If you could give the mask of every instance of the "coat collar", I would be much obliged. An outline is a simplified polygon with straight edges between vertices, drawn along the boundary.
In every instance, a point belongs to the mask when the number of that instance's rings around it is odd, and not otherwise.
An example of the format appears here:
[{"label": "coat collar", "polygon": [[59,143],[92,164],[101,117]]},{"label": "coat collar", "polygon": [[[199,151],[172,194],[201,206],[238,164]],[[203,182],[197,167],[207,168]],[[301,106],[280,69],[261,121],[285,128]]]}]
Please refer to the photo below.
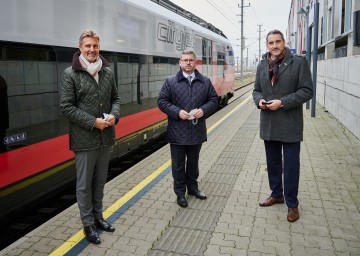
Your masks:
[{"label": "coat collar", "polygon": [[[75,70],[84,70],[80,62],[79,57],[81,53],[82,52],[78,51],[73,55],[72,62],[72,69]],[[102,62],[103,63],[102,68],[106,67],[110,67],[110,65],[105,58],[100,55],[98,56],[101,58]]]},{"label": "coat collar", "polygon": [[[199,80],[204,83],[205,81],[205,77],[196,69],[194,70],[195,76],[194,80]],[[177,71],[176,78],[177,82],[180,82],[182,80],[186,80],[187,82],[187,80],[184,76],[182,70],[180,69],[178,73]]]},{"label": "coat collar", "polygon": [[[284,58],[279,66],[279,73],[278,75],[280,76],[288,66],[292,63],[294,56],[291,52],[289,48],[288,47],[284,47],[286,48],[286,54]],[[262,56],[263,58],[262,62],[266,69],[267,74],[268,72],[268,66],[269,64],[267,60],[267,55],[268,57],[269,51]],[[269,75],[266,76],[266,77],[269,82],[270,80]]]},{"label": "coat collar", "polygon": [[288,67],[293,60],[294,55],[291,53],[290,49],[286,47],[286,54],[283,60],[279,66],[279,77],[283,71]]}]

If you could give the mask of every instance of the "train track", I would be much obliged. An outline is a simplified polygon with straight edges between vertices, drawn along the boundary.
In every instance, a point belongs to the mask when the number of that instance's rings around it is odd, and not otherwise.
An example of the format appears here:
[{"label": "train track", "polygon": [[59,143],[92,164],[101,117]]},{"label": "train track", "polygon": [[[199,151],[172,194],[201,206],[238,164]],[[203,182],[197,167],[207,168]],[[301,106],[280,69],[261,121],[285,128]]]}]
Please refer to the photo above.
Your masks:
[{"label": "train track", "polygon": [[[76,184],[75,181],[63,187],[61,191],[56,191],[47,199],[32,205],[31,210],[30,208],[22,209],[21,214],[17,214],[9,217],[6,223],[1,225],[0,234],[0,250],[1,250],[8,246],[61,212],[75,203],[76,203],[76,197],[75,190]],[[166,144],[165,135],[163,135],[149,142],[125,157],[116,160],[112,160],[109,165],[108,180],[109,181],[128,169]]]},{"label": "train track", "polygon": [[[55,192],[46,200],[32,205],[32,208],[22,209],[21,214],[14,215],[0,228],[0,251],[47,221],[75,203],[76,203],[75,185],[75,181],[66,186],[60,191]],[[165,137],[165,135],[163,135],[136,150],[130,155],[111,162],[109,166],[108,181],[114,178],[162,147],[167,144]],[[233,97],[230,99],[229,104],[238,98],[252,90],[251,83],[238,87]]]}]

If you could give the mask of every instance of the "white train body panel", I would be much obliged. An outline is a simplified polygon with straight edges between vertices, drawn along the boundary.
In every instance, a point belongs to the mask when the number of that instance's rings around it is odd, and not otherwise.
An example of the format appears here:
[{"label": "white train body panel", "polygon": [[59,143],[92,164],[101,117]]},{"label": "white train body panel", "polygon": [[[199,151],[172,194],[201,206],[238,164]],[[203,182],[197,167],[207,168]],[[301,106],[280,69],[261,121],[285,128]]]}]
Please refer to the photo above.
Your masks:
[{"label": "white train body panel", "polygon": [[205,37],[212,41],[225,43],[230,46],[226,39],[191,21],[149,0],[108,0],[104,1],[90,0],[11,0],[1,0],[0,21],[0,39],[6,41],[53,45],[68,47],[77,47],[78,38],[82,31],[87,28],[95,29],[100,35],[102,50],[139,54],[178,57],[180,52],[186,48],[193,49],[195,36]]}]

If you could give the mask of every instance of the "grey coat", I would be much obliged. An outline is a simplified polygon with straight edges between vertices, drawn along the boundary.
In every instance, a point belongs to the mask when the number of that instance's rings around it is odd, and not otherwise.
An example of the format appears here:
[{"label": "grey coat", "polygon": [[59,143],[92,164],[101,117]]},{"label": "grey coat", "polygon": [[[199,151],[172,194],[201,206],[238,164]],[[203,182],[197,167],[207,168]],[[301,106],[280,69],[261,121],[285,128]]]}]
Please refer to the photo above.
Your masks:
[{"label": "grey coat", "polygon": [[115,115],[117,124],[120,114],[120,102],[117,89],[112,71],[110,70],[109,65],[102,56],[103,65],[99,73],[99,84],[88,72],[84,71],[79,61],[79,51],[73,58],[72,67],[65,69],[62,82],[62,90],[60,106],[62,112],[69,120],[69,129],[70,149],[74,151],[80,151],[98,148],[105,146],[111,146],[115,144],[115,126],[110,126],[102,131],[94,127],[97,118],[103,118],[103,113]]},{"label": "grey coat", "polygon": [[[218,96],[209,78],[202,75],[195,69],[195,77],[190,85],[189,81],[184,77],[181,69],[177,74],[167,78],[160,92],[158,100],[158,106],[168,117],[167,138],[169,143],[181,145],[191,145],[200,144],[207,140],[206,117],[207,117],[216,111],[218,103]],[[196,108],[200,108],[204,111],[204,116],[198,119],[196,124],[194,125],[191,120],[182,120],[179,116],[180,111],[184,110],[188,112]]]},{"label": "grey coat", "polygon": [[253,93],[253,98],[256,106],[259,106],[259,102],[262,98],[268,101],[278,98],[284,106],[275,111],[267,109],[261,110],[260,117],[260,138],[267,141],[271,140],[285,142],[298,142],[303,140],[303,103],[311,99],[313,95],[311,72],[307,61],[305,58],[292,54],[288,48],[285,57],[279,66],[279,75],[277,80],[272,86],[270,79],[268,68],[268,61],[265,57],[259,64],[257,70]]}]

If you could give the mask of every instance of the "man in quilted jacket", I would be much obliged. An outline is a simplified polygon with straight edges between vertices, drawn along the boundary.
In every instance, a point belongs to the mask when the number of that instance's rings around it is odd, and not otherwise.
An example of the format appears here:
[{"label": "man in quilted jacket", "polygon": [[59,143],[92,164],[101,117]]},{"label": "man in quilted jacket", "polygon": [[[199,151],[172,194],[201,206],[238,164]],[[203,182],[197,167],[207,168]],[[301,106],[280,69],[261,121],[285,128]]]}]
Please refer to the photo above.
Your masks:
[{"label": "man in quilted jacket", "polygon": [[182,207],[187,207],[188,203],[185,197],[186,188],[188,194],[202,200],[206,199],[206,195],[199,190],[197,180],[199,176],[199,156],[202,145],[207,139],[206,118],[217,109],[218,101],[218,96],[209,78],[202,75],[196,68],[196,56],[194,52],[190,50],[185,50],[182,54],[179,63],[181,70],[174,75],[167,78],[160,92],[158,100],[158,106],[168,117],[167,138],[170,144],[172,163],[172,172],[174,180],[174,190],[177,197],[177,204]]},{"label": "man in quilted jacket", "polygon": [[85,236],[88,241],[95,244],[99,244],[100,240],[96,227],[112,233],[115,229],[110,223],[104,220],[102,215],[103,207],[102,201],[104,188],[107,178],[108,166],[110,155],[110,149],[115,143],[115,129],[114,125],[118,122],[120,115],[120,102],[113,74],[109,67],[109,63],[99,54],[100,44],[99,34],[92,30],[86,30],[81,35],[79,41],[79,51],[73,55],[72,66],[66,69],[63,76],[61,101],[60,105],[62,112],[69,120],[69,129],[70,149],[74,151],[76,164],[77,174],[76,194],[82,223],[83,223]]}]

